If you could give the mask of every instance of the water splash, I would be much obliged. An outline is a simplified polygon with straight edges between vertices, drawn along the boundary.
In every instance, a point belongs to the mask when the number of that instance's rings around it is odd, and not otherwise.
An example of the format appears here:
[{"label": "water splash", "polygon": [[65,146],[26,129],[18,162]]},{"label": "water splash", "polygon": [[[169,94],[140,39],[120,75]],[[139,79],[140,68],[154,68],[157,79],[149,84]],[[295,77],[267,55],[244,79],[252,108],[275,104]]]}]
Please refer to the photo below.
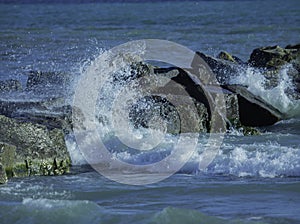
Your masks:
[{"label": "water splash", "polygon": [[247,69],[241,69],[239,76],[231,77],[230,84],[237,84],[247,86],[249,91],[255,95],[260,97],[280,111],[285,117],[287,119],[300,116],[300,104],[299,93],[296,92],[294,85],[292,81],[292,78],[289,74],[293,69],[292,65],[288,65],[281,68],[278,72],[278,74],[274,75],[277,80],[277,84],[269,86],[271,81],[262,73],[266,72],[264,71],[250,67],[245,68]]}]

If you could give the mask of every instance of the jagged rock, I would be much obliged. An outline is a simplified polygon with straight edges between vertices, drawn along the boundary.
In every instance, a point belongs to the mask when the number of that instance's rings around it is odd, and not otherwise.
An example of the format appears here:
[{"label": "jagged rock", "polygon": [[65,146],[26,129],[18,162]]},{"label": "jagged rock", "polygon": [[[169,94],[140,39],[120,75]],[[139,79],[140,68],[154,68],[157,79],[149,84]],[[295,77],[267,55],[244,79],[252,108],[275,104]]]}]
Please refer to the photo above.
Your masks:
[{"label": "jagged rock", "polygon": [[5,184],[7,181],[7,177],[4,166],[0,163],[0,184]]},{"label": "jagged rock", "polygon": [[244,62],[239,58],[233,55],[232,55],[225,51],[221,51],[217,56],[218,59],[220,59],[232,62],[232,63],[241,64],[242,64],[242,65],[246,63]]},{"label": "jagged rock", "polygon": [[0,184],[3,184],[7,182],[7,177],[6,172],[4,167],[0,162]]},{"label": "jagged rock", "polygon": [[7,143],[0,142],[0,165],[1,163],[6,176],[6,178],[8,178],[12,177],[12,173],[11,172],[14,165],[16,154],[16,148],[14,145],[6,144]]},{"label": "jagged rock", "polygon": [[10,79],[8,80],[0,80],[0,92],[7,92],[16,91],[20,91],[22,90],[22,86],[20,82],[17,80]]},{"label": "jagged rock", "polygon": [[249,92],[246,87],[235,85],[228,85],[223,87],[237,94],[238,100],[240,121],[242,125],[247,126],[255,127],[271,125],[284,118],[283,114],[271,105],[266,102],[259,97]]},{"label": "jagged rock", "polygon": [[191,132],[208,132],[208,114],[207,109],[203,104],[185,96],[179,95],[174,95],[168,96],[168,100],[163,95],[161,96],[157,95],[155,96],[147,97],[143,98],[134,105],[133,106],[130,111],[130,118],[132,123],[137,127],[141,126],[147,128],[149,127],[154,128],[164,128],[157,123],[154,127],[151,122],[159,121],[158,119],[164,120],[166,124],[166,131],[169,133],[175,134]]},{"label": "jagged rock", "polygon": [[38,101],[18,101],[0,100],[0,114],[13,118],[17,119],[19,121],[30,122],[45,125],[46,127],[51,129],[56,128],[62,129],[68,133],[71,129],[71,111],[72,109],[70,105],[64,105],[64,98],[51,98],[49,99],[45,99]]},{"label": "jagged rock", "polygon": [[[218,86],[203,85],[201,86],[190,77],[187,72],[181,69],[177,68],[165,68],[163,69],[156,69],[155,72],[161,76],[167,76],[180,85],[174,85],[168,84],[164,86],[165,91],[161,90],[160,93],[166,94],[186,96],[187,94],[193,99],[197,107],[197,103],[206,108],[205,112],[203,110],[199,110],[203,112],[199,112],[199,117],[203,120],[207,120],[200,127],[206,126],[206,128],[200,128],[201,132],[207,132],[211,131],[211,123],[212,119],[211,110],[214,105],[218,94],[224,96],[224,104],[225,108],[218,108],[220,113],[223,112],[227,114],[221,115],[220,119],[227,123],[228,127],[239,125],[239,119],[238,100],[236,94]],[[202,117],[202,113],[207,114]],[[198,78],[201,79],[201,77]]]},{"label": "jagged rock", "polygon": [[[219,59],[212,57],[200,52],[196,52],[196,56],[194,58],[193,62],[191,63],[191,67],[193,68],[197,68],[201,63],[198,58],[199,57],[204,60],[204,61],[208,66],[210,66],[205,69],[210,69],[214,74],[216,79],[219,83],[220,84],[228,84],[230,77],[236,76],[242,71],[240,70],[244,68],[242,64],[238,64],[235,62],[233,62],[226,60]],[[217,83],[212,83],[215,84]]]},{"label": "jagged rock", "polygon": [[284,48],[287,49],[300,49],[300,44],[295,44],[297,45],[288,45]]},{"label": "jagged rock", "polygon": [[300,49],[298,48],[293,48],[293,46],[288,46],[288,48],[282,48],[278,46],[268,46],[270,47],[265,47],[254,49],[250,57],[249,61],[248,61],[251,66],[262,68],[272,69],[276,69],[276,70],[280,68],[285,64],[293,62],[294,60],[298,60],[299,62],[300,56]]},{"label": "jagged rock", "polygon": [[[58,175],[63,174],[69,171],[71,160],[65,144],[64,135],[61,129],[57,129],[49,130],[44,126],[30,123],[22,122],[0,115],[0,142],[4,142],[5,148],[1,153],[1,157],[9,158],[9,160],[1,161],[3,166],[5,166],[6,173],[14,177],[22,177],[32,175]],[[13,152],[15,146],[15,157]]]}]

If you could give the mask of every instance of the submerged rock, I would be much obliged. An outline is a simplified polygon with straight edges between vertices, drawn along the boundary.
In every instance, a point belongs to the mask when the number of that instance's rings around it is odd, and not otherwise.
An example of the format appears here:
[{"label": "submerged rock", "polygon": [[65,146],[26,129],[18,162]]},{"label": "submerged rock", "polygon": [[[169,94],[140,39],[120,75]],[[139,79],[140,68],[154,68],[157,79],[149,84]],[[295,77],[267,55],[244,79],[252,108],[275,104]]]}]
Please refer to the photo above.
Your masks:
[{"label": "submerged rock", "polygon": [[5,169],[6,173],[8,177],[21,177],[33,175],[59,175],[68,172],[71,164],[71,160],[64,139],[64,133],[59,129],[48,130],[46,126],[23,122],[19,122],[16,120],[0,115],[0,136],[1,148],[4,149],[0,151],[0,161]]},{"label": "submerged rock", "polygon": [[26,87],[27,90],[32,90],[36,89],[36,87],[41,86],[48,87],[46,86],[52,85],[64,87],[69,85],[71,80],[71,75],[66,73],[60,72],[50,72],[34,71],[30,71],[28,75],[28,77]]},{"label": "submerged rock", "polygon": [[0,80],[0,92],[5,92],[20,91],[22,90],[22,86],[20,82],[21,81],[10,79],[8,80]]}]

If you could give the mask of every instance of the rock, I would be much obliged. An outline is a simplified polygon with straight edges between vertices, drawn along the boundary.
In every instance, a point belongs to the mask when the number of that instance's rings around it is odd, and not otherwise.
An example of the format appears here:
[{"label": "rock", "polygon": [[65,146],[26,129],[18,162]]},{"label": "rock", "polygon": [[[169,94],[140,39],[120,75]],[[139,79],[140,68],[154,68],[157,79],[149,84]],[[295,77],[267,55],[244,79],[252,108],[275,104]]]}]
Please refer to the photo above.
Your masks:
[{"label": "rock", "polygon": [[259,97],[249,92],[246,87],[235,85],[227,85],[223,87],[237,94],[238,100],[240,121],[242,125],[247,126],[255,127],[271,125],[284,118],[283,114],[271,105],[266,102]]},{"label": "rock", "polygon": [[282,48],[278,46],[271,46],[267,47],[264,47],[255,49],[252,53],[248,62],[251,66],[255,67],[271,69],[275,69],[276,70],[280,68],[284,65],[292,62],[295,60],[299,60],[300,54],[300,49],[298,48],[292,48],[292,46],[288,46],[288,48]]},{"label": "rock", "polygon": [[201,132],[206,133],[208,130],[208,114],[207,109],[203,104],[185,96],[179,95],[174,95],[168,96],[167,100],[164,95],[161,96],[157,95],[156,96],[146,97],[142,98],[131,108],[129,116],[132,123],[137,127],[142,127],[146,128],[150,127],[156,129],[163,128],[161,124],[163,119],[166,126],[166,130],[160,130],[170,133],[175,134],[191,132]]},{"label": "rock", "polygon": [[73,77],[69,74],[61,72],[47,72],[35,71],[31,71],[28,75],[28,77],[25,91],[29,91],[34,93],[35,95],[39,95],[44,96],[46,93],[48,97],[49,96],[53,97],[64,96],[69,95],[70,89],[72,85]]},{"label": "rock", "polygon": [[220,59],[228,61],[234,63],[243,65],[244,64],[246,63],[244,62],[239,58],[230,54],[229,53],[225,51],[221,51],[218,55],[217,58]]},{"label": "rock", "polygon": [[[192,98],[196,106],[199,104],[201,109],[198,113],[200,119],[203,123],[200,126],[200,132],[208,132],[212,131],[211,126],[212,119],[211,110],[215,100],[217,99],[217,95],[222,95],[224,98],[224,104],[225,108],[217,108],[219,113],[223,112],[227,114],[219,114],[218,118],[227,124],[227,128],[230,129],[231,127],[236,128],[240,128],[241,126],[239,114],[238,98],[237,94],[224,88],[220,86],[208,85],[203,85],[202,87],[195,82],[186,72],[178,68],[165,68],[163,69],[155,69],[155,73],[161,76],[167,76],[180,85],[173,86],[168,84],[163,87],[167,90],[165,91],[158,91],[164,94],[179,95],[183,96],[187,94]],[[223,123],[218,126],[223,126]],[[211,97],[211,100],[207,99]],[[203,107],[206,108],[204,111]]]},{"label": "rock", "polygon": [[258,129],[254,127],[244,126],[243,125],[238,129],[242,131],[244,136],[247,136],[260,135],[261,133]]},{"label": "rock", "polygon": [[20,91],[22,90],[22,86],[20,82],[18,80],[14,80],[10,79],[8,80],[4,80],[0,81],[0,92],[7,92],[16,91]]},{"label": "rock", "polygon": [[0,184],[3,184],[7,182],[7,176],[5,170],[5,169],[1,163],[0,164]]},{"label": "rock", "polygon": [[300,42],[299,44],[293,45],[288,45],[284,48],[287,49],[300,49]]},{"label": "rock", "polygon": [[[198,103],[202,109],[198,113],[200,119],[203,123],[200,126],[200,132],[210,132],[212,125],[211,126],[212,119],[211,110],[215,100],[217,99],[217,95],[222,95],[224,98],[224,104],[225,108],[217,108],[219,113],[227,113],[225,114],[219,114],[218,118],[227,124],[228,128],[233,127],[240,127],[239,115],[238,100],[237,95],[234,93],[218,86],[208,85],[198,85],[196,81],[191,78],[186,72],[178,68],[167,68],[163,69],[156,69],[155,72],[159,71],[161,76],[169,76],[173,75],[172,80],[181,85],[178,86],[165,85],[166,92],[161,91],[159,92],[166,94],[186,96],[187,93],[193,100],[197,108]],[[223,126],[223,123],[218,126]],[[203,108],[207,108],[205,110]]]},{"label": "rock", "polygon": [[[6,173],[8,173],[13,177],[21,177],[33,175],[59,175],[68,172],[71,164],[71,160],[65,144],[64,133],[59,129],[48,130],[46,126],[23,122],[19,122],[16,120],[0,115],[0,142],[4,142],[6,150],[2,151],[1,156],[3,158],[9,158],[6,162],[2,161],[2,165],[5,166]],[[13,151],[14,147],[16,153],[13,159]],[[11,145],[13,146],[6,146]]]},{"label": "rock", "polygon": [[0,114],[4,115],[8,117],[16,119],[19,121],[30,122],[32,123],[45,125],[49,129],[57,128],[62,129],[67,132],[70,132],[71,128],[71,111],[72,109],[70,105],[64,105],[64,99],[60,98],[51,98],[49,99],[45,99],[38,101],[25,101],[11,100],[13,101],[5,100],[0,100]]},{"label": "rock", "polygon": [[3,166],[6,172],[7,177],[12,177],[12,173],[10,172],[14,166],[16,154],[16,146],[1,142],[0,143],[0,162]]},{"label": "rock", "polygon": [[[243,68],[243,66],[234,62],[231,61],[218,59],[204,54],[200,52],[196,52],[197,55],[200,56],[209,67],[205,69],[210,69],[214,73],[216,78],[220,85],[221,84],[228,84],[229,82],[230,77],[236,76],[240,73]],[[201,63],[197,57],[198,56],[194,57],[194,60],[191,65],[192,68],[197,68]],[[212,83],[215,84],[217,83]]]},{"label": "rock", "polygon": [[[209,100],[208,100],[202,87],[197,83],[193,79],[186,71],[180,68],[172,67],[166,68],[154,69],[154,73],[162,78],[165,77],[172,80],[162,88],[158,88],[157,91],[158,93],[164,95],[173,96],[176,98],[174,99],[179,105],[181,101],[183,105],[190,105],[193,101],[193,103],[198,111],[198,115],[200,120],[199,127],[201,132],[205,132],[209,131],[209,121],[211,118],[211,113],[209,105]],[[187,102],[188,101],[183,99],[186,98],[189,97],[192,101]],[[187,113],[191,114],[191,111]]]},{"label": "rock", "polygon": [[30,71],[28,75],[28,77],[26,87],[29,89],[31,89],[39,85],[41,85],[45,86],[53,84],[57,85],[64,86],[68,85],[71,77],[70,76],[70,75],[65,73],[59,72],[50,72],[34,71]]}]

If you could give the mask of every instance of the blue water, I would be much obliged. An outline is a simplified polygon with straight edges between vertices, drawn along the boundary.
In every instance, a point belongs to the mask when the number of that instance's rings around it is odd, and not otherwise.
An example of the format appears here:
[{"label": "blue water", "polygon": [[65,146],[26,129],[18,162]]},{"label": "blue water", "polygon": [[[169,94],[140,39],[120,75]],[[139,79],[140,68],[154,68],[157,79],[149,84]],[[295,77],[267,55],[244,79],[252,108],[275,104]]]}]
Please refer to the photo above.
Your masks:
[{"label": "blue water", "polygon": [[[264,133],[260,136],[244,136],[237,130],[226,136],[219,153],[207,169],[203,171],[199,170],[201,142],[192,157],[178,173],[163,181],[154,184],[143,186],[125,185],[110,181],[91,169],[87,169],[82,173],[75,169],[70,175],[55,177],[33,177],[11,180],[5,185],[0,185],[0,223],[198,223],[300,223],[300,120],[295,116],[289,120],[282,121],[270,127],[263,128]],[[273,1],[148,1],[132,2],[120,1],[83,4],[74,3],[64,4],[36,4],[32,1],[28,4],[0,4],[0,79],[16,78],[25,81],[29,70],[54,71],[70,73],[76,79],[80,77],[83,65],[97,57],[102,52],[127,41],[148,38],[169,40],[183,45],[193,50],[197,50],[216,56],[220,50],[225,50],[246,61],[254,48],[271,45],[286,45],[299,43],[300,26],[300,5],[298,0]],[[149,162],[148,154],[120,153],[115,155],[127,162],[139,163]],[[266,90],[259,86],[254,86],[257,94],[265,95],[267,100],[275,100],[282,92]],[[68,145],[74,164],[79,165],[83,162],[71,141]],[[282,104],[290,106],[294,101],[285,102],[286,98],[282,97]],[[252,80],[250,74],[243,74]],[[165,152],[168,148],[160,150]],[[73,97],[69,92],[68,97]]]}]

